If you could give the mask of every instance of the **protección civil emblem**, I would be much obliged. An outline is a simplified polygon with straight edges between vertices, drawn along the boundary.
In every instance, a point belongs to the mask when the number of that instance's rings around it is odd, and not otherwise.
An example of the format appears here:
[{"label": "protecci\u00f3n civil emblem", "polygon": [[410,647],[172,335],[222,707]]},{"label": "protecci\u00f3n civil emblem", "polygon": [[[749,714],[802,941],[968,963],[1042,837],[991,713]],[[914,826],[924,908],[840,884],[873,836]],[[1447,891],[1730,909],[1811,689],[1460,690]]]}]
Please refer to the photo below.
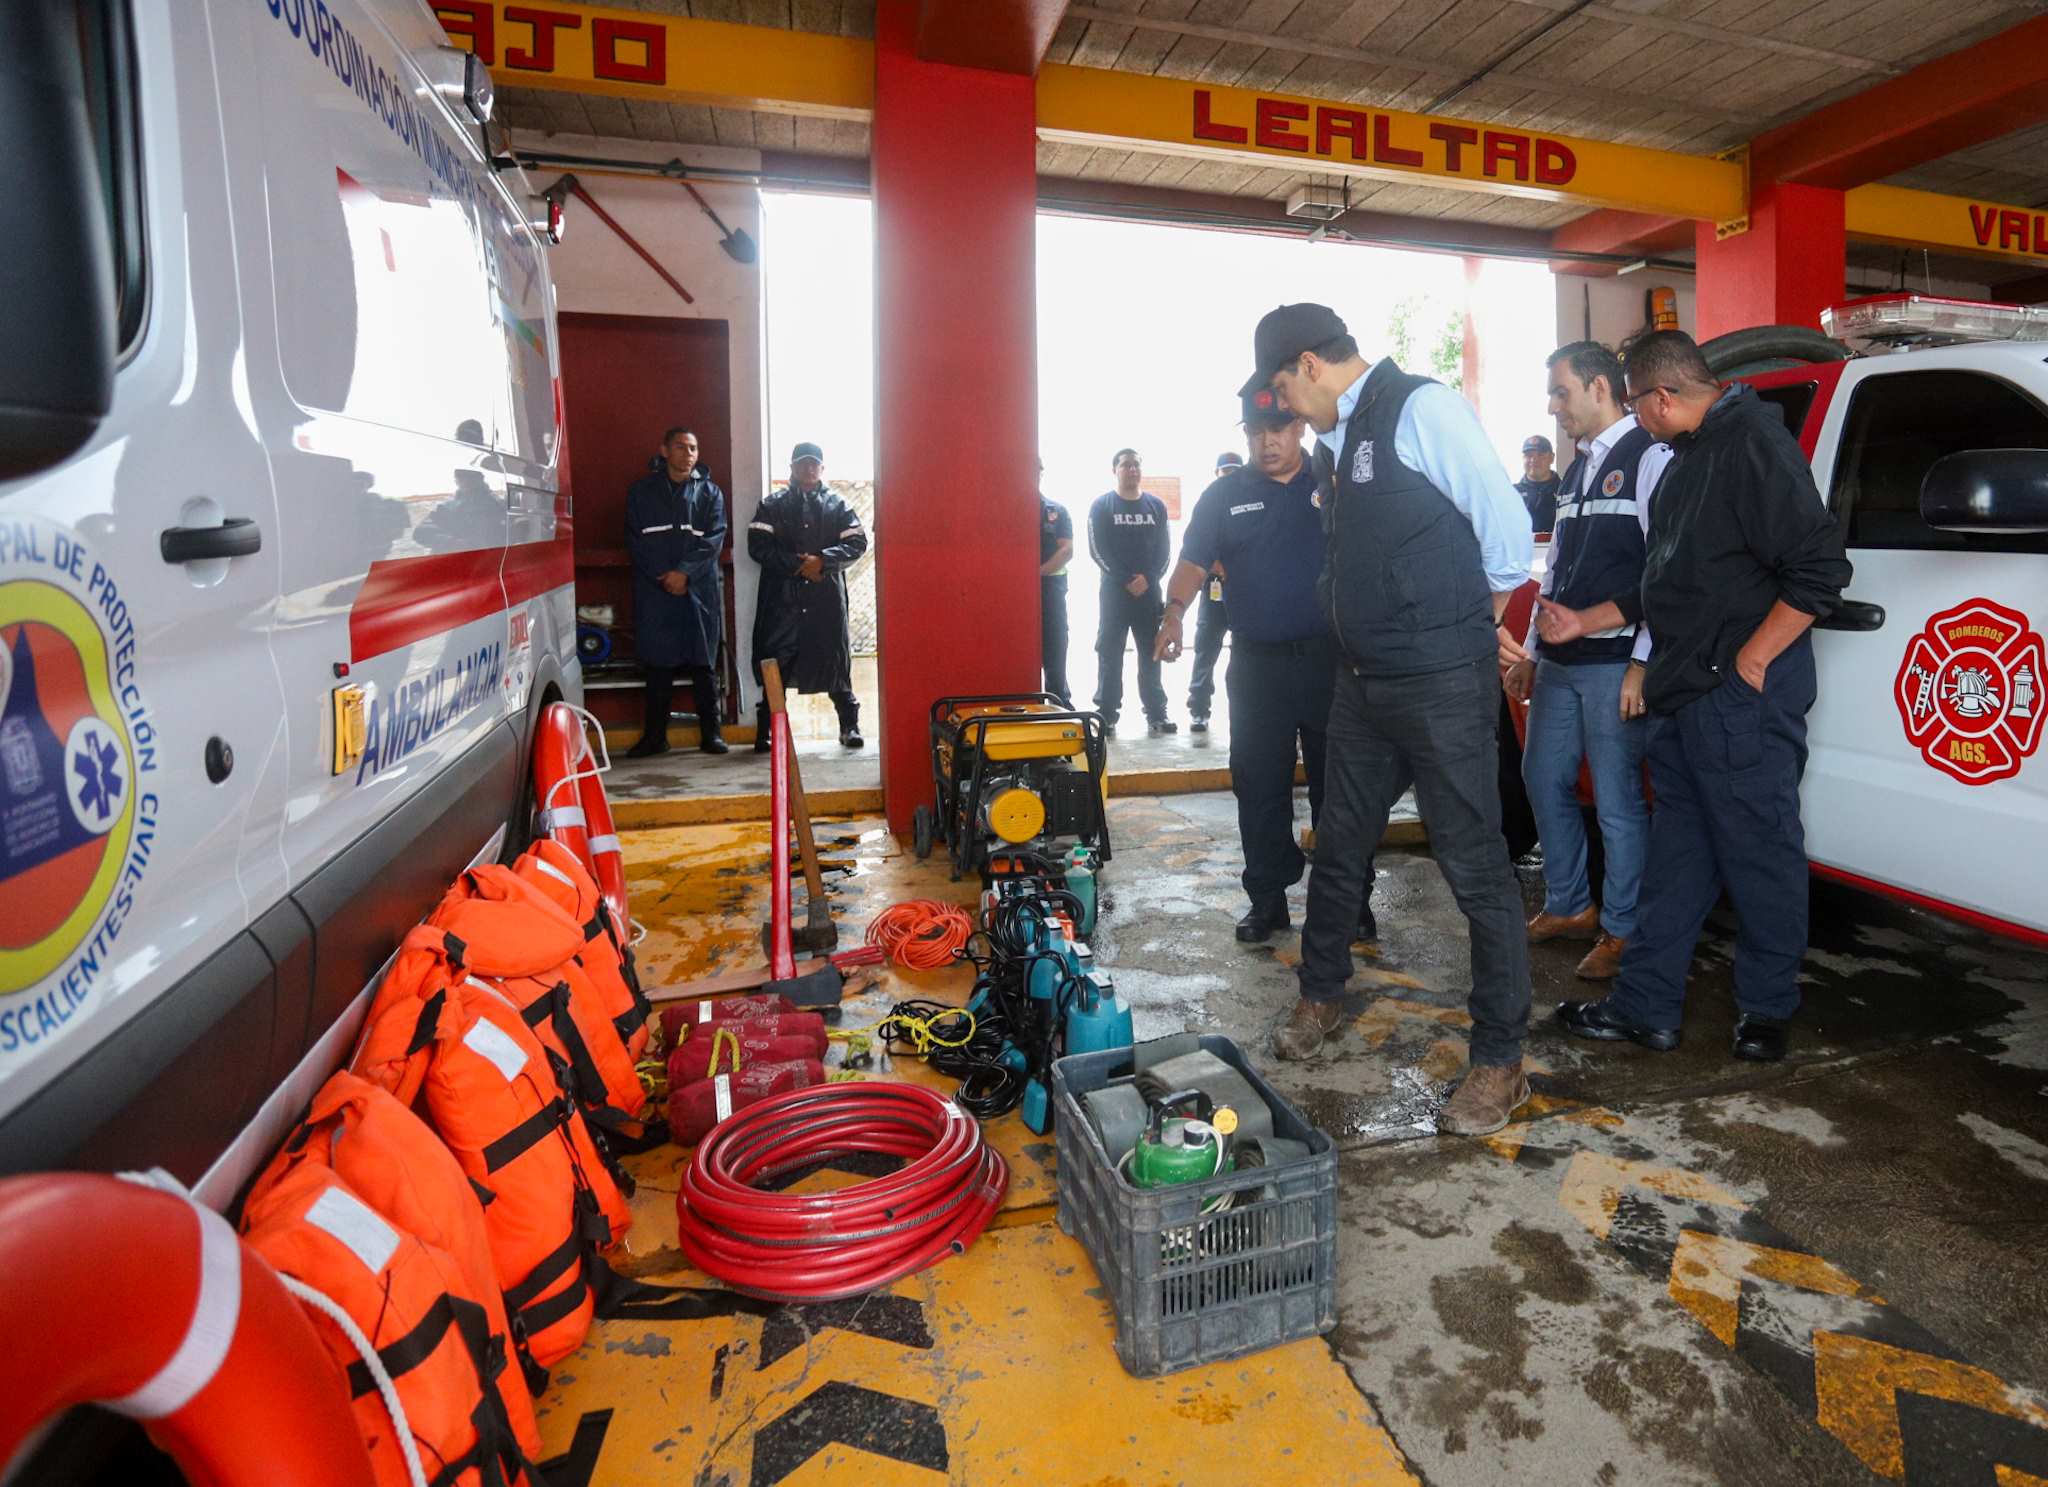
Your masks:
[{"label": "protecci\u00f3n civil emblem", "polygon": [[1931,765],[1967,785],[1983,785],[2016,775],[2041,741],[2044,714],[2043,681],[2048,675],[2048,649],[2025,615],[1980,597],[1932,617],[1906,648],[1893,690],[1907,736]]}]

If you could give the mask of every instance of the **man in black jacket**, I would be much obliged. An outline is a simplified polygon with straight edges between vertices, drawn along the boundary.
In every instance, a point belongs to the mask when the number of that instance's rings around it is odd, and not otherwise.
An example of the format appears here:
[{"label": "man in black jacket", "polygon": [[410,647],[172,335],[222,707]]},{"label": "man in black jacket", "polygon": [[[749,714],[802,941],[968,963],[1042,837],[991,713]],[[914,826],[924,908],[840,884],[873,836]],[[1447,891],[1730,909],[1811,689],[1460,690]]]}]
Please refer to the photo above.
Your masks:
[{"label": "man in black jacket", "polygon": [[1647,751],[1655,802],[1636,934],[1623,953],[1615,991],[1603,1002],[1563,1002],[1558,1015],[1573,1034],[1669,1050],[1679,1042],[1687,975],[1699,930],[1724,889],[1737,910],[1735,1057],[1769,1061],[1784,1057],[1786,1024],[1799,1005],[1797,976],[1807,943],[1809,881],[1797,793],[1807,754],[1805,720],[1817,693],[1810,627],[1834,608],[1852,573],[1840,534],[1779,411],[1740,382],[1721,389],[1693,341],[1680,332],[1657,332],[1635,344],[1625,362],[1629,400],[1643,427],[1675,451],[1652,504],[1642,589],[1644,620],[1655,642],[1642,692],[1654,719]]},{"label": "man in black jacket", "polygon": [[[748,529],[748,553],[762,569],[752,641],[753,668],[758,683],[762,660],[775,658],[785,686],[790,692],[828,693],[837,712],[842,747],[859,748],[865,743],[858,730],[858,699],[853,689],[845,571],[866,553],[869,539],[853,506],[823,482],[823,454],[817,443],[802,442],[792,452],[789,485],[762,500]],[[765,694],[757,710],[756,753],[769,750],[769,718]]]},{"label": "man in black jacket", "polygon": [[1098,681],[1094,703],[1106,729],[1114,732],[1121,709],[1126,635],[1136,642],[1140,696],[1151,735],[1174,734],[1178,727],[1167,717],[1167,702],[1153,648],[1163,609],[1162,584],[1171,561],[1169,518],[1162,500],[1141,490],[1142,466],[1137,450],[1119,449],[1112,462],[1117,488],[1096,498],[1088,516],[1089,554],[1101,572],[1097,645]]},{"label": "man in black jacket", "polygon": [[633,646],[645,672],[643,733],[626,757],[642,758],[667,752],[673,684],[678,670],[690,674],[703,752],[724,755],[716,672],[723,620],[719,565],[727,530],[725,496],[700,462],[697,435],[682,426],[666,430],[656,468],[628,489],[626,535],[633,571]]}]

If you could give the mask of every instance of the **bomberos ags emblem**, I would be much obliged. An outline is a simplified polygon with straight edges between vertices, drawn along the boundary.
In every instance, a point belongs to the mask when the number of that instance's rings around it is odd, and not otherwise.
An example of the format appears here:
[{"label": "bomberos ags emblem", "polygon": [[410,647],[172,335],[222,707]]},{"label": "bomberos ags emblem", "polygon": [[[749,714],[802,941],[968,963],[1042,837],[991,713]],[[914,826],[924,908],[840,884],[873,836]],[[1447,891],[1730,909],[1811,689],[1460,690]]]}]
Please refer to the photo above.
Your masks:
[{"label": "bomberos ags emblem", "polygon": [[2040,743],[2044,716],[2043,678],[2048,676],[2048,649],[2023,614],[1980,597],[1933,616],[1906,649],[1893,690],[1907,735],[1929,764],[1967,785],[1982,785],[2014,776]]}]

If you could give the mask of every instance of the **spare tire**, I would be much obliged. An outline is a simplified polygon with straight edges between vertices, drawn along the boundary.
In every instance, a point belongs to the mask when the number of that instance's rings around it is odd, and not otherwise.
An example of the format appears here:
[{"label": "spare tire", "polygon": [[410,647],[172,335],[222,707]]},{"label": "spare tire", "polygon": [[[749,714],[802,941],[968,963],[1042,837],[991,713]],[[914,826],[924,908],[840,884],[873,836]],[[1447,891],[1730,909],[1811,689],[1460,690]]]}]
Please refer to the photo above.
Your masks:
[{"label": "spare tire", "polygon": [[1724,379],[1742,375],[1845,360],[1850,355],[1846,347],[1815,329],[1797,325],[1767,325],[1731,332],[1702,343],[1700,349],[1714,375]]}]

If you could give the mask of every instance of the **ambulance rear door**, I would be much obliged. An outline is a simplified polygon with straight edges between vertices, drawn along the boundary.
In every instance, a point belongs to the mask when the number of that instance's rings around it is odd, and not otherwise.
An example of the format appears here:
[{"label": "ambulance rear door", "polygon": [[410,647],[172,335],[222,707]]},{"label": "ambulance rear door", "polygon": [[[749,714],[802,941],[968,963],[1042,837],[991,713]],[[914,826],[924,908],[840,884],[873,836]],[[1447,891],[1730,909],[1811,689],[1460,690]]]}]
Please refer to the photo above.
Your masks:
[{"label": "ambulance rear door", "polygon": [[1921,487],[1930,467],[1943,456],[1979,449],[2048,449],[2048,371],[2040,348],[1978,344],[1859,359],[1846,366],[1816,445],[1815,477],[1844,528],[1854,572],[1843,611],[1815,632],[1820,696],[1809,721],[1812,754],[1802,794],[1808,853],[1820,870],[1946,910],[2033,932],[2048,931],[2048,901],[2038,871],[2048,844],[2048,758],[2041,747],[2047,705],[2041,635],[2048,629],[2048,536],[1939,531],[1921,517]]}]

